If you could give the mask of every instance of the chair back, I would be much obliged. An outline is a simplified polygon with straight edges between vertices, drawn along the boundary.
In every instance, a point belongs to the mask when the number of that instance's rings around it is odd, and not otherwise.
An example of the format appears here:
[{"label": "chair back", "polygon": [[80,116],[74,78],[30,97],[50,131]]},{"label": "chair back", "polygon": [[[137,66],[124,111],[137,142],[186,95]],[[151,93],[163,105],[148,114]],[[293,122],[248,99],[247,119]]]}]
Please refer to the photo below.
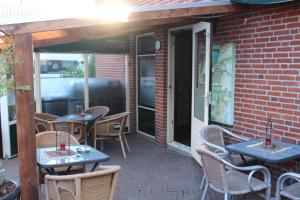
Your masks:
[{"label": "chair back", "polygon": [[107,166],[106,169],[98,171],[92,172],[73,175],[56,176],[50,175],[46,175],[45,179],[46,185],[46,200],[77,200],[82,199],[97,200],[95,199],[104,200],[112,200],[117,180],[118,174],[120,170],[120,166]]},{"label": "chair back", "polygon": [[48,122],[56,120],[58,117],[58,116],[46,113],[36,113],[34,114],[35,126],[36,132],[38,133],[46,131],[49,131],[50,129]]},{"label": "chair back", "polygon": [[228,185],[226,177],[226,172],[225,165],[221,162],[222,158],[217,155],[214,153],[204,148],[202,148],[197,150],[198,154],[201,156],[202,166],[209,185],[215,190],[221,193],[228,191]]},{"label": "chair back", "polygon": [[94,125],[94,134],[96,134],[98,136],[108,137],[113,136],[117,136],[123,132],[125,127],[127,118],[128,118],[129,112],[125,112],[117,114],[109,116],[108,116],[99,121],[97,121]]},{"label": "chair back", "polygon": [[82,122],[78,121],[52,121],[50,122],[49,122],[51,129],[51,130],[56,131],[66,132],[69,133],[74,136],[77,140],[81,142],[85,142],[86,140],[86,124]]},{"label": "chair back", "polygon": [[101,113],[102,114],[101,118],[98,118],[97,121],[102,120],[100,119],[104,117],[109,113],[110,109],[108,107],[104,106],[96,106],[89,108],[84,111],[84,113],[89,114],[97,113]]},{"label": "chair back", "polygon": [[[43,132],[36,134],[36,148],[52,147],[56,145],[56,131],[46,131],[44,132]],[[74,136],[70,135],[70,144],[80,144]]]},{"label": "chair back", "polygon": [[[202,139],[206,140],[208,142],[221,147],[225,147],[224,137],[223,132],[221,127],[214,125],[207,125],[202,129],[200,133],[202,137]],[[207,145],[205,145],[210,151],[215,152],[216,150],[216,149]]]}]

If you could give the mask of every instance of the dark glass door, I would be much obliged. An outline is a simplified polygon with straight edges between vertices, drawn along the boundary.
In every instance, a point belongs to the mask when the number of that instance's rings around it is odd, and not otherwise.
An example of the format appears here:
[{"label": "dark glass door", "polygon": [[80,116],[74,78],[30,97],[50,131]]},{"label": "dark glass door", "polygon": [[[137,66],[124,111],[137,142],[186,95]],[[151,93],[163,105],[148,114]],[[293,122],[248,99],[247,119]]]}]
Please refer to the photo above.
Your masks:
[{"label": "dark glass door", "polygon": [[138,38],[138,42],[137,47],[138,47],[137,58],[137,70],[138,78],[137,76],[138,82],[137,84],[138,94],[137,112],[138,116],[138,131],[153,136],[155,135],[155,64],[154,35],[145,35],[147,36],[142,36]]}]

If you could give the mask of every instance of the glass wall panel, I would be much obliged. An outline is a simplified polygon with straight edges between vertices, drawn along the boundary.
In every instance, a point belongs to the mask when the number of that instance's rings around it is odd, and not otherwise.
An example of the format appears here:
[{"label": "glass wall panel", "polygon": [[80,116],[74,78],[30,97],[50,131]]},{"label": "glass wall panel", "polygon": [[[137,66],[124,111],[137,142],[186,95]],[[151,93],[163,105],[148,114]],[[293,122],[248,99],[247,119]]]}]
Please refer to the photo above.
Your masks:
[{"label": "glass wall panel", "polygon": [[138,55],[150,54],[154,54],[155,52],[155,37],[154,39],[153,35],[148,35],[150,36],[145,36],[138,38]]},{"label": "glass wall panel", "polygon": [[205,60],[206,40],[206,31],[204,30],[199,32],[198,32],[196,36],[196,51],[195,70],[194,77],[195,75],[194,99],[194,116],[199,119],[199,120],[204,121],[204,117],[205,99],[204,100],[205,92]]},{"label": "glass wall panel", "polygon": [[154,56],[151,56],[147,57],[139,57],[138,60],[138,74],[139,72],[138,81],[138,87],[139,91],[138,96],[139,105],[154,108],[155,104],[155,58]]},{"label": "glass wall panel", "polygon": [[84,105],[84,82],[83,78],[84,74],[84,59],[82,54],[40,54],[41,80],[41,90],[42,108],[42,112],[50,113],[57,115],[63,115],[71,113],[75,113],[75,109],[76,105]]},{"label": "glass wall panel", "polygon": [[138,116],[138,130],[144,133],[154,136],[155,134],[155,74],[155,40],[154,35],[145,35],[147,36],[142,36],[138,38],[137,49],[138,47],[137,57],[138,61],[137,65],[138,75],[138,81],[137,85],[138,93],[138,100],[137,104]]},{"label": "glass wall panel", "polygon": [[138,130],[139,130],[150,135],[154,136],[155,134],[155,113],[154,111],[142,108],[138,108],[138,116],[139,114],[138,121]]},{"label": "glass wall panel", "polygon": [[[105,75],[101,74],[96,70],[97,64],[95,61],[95,55],[89,55],[88,60],[88,64],[89,78],[88,82],[89,86],[88,85],[89,91],[89,107],[98,106],[106,106],[110,108],[109,114],[115,114],[127,111],[126,110],[126,100],[125,77],[120,78],[122,79],[113,78],[114,70],[110,65],[111,62],[115,62],[112,60],[101,60],[97,59],[98,62],[107,62],[108,66],[104,66],[109,70]],[[106,59],[115,58],[108,55]],[[102,68],[104,63],[101,63]],[[124,65],[124,63],[120,63]],[[100,57],[103,58],[105,57]]]},{"label": "glass wall panel", "polygon": [[8,104],[8,108],[9,120],[11,122],[16,120],[16,107],[15,92],[9,92],[8,96],[7,94],[8,101],[7,99]]}]

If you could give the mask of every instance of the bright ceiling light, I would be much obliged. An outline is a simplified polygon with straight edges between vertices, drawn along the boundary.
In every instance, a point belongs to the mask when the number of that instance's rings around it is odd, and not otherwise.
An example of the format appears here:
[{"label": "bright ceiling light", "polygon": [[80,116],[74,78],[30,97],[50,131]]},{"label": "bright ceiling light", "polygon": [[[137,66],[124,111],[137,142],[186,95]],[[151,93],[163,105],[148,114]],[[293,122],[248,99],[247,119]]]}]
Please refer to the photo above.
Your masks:
[{"label": "bright ceiling light", "polygon": [[122,2],[118,0],[108,0],[106,1],[105,1],[99,5],[97,11],[97,15],[100,19],[111,22],[117,22],[128,21],[129,13],[130,15],[130,10],[129,6]]}]

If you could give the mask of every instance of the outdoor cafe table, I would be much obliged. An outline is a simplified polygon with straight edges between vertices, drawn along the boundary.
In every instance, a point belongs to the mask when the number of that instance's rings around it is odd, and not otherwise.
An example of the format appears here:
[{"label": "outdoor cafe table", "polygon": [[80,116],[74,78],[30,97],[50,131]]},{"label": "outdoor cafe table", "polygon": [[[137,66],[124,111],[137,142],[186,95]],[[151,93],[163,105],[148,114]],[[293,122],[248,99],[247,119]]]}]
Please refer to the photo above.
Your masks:
[{"label": "outdoor cafe table", "polygon": [[233,144],[228,145],[227,144],[226,149],[231,152],[237,153],[243,156],[248,156],[264,162],[267,162],[272,164],[276,164],[278,165],[286,161],[300,158],[300,145],[292,144],[293,143],[288,143],[277,140],[272,140],[272,144],[274,144],[280,146],[281,148],[276,151],[272,152],[261,149],[255,148],[255,146],[266,141],[263,137],[259,139],[255,139],[244,142]]},{"label": "outdoor cafe table", "polygon": [[[92,167],[91,171],[94,171],[100,162],[109,160],[109,156],[96,149],[91,147],[87,145],[71,145],[70,148],[75,154],[76,155],[71,155],[69,156],[67,155],[59,157],[54,157],[49,155],[50,150],[52,152],[56,150],[56,147],[38,148],[37,151],[37,164],[39,168],[43,168],[50,174],[56,174],[55,169],[53,168],[62,167],[67,167],[65,174],[69,174],[68,173],[72,166],[77,165],[84,165],[93,163],[93,167]],[[76,151],[80,148],[83,151],[86,147],[89,151],[87,152],[79,153]]]},{"label": "outdoor cafe table", "polygon": [[91,129],[96,120],[102,116],[102,113],[98,112],[98,113],[85,114],[84,116],[76,114],[70,114],[62,116],[57,119],[59,121],[80,121],[86,123],[86,130],[90,137],[92,135],[91,133]]},{"label": "outdoor cafe table", "polygon": [[79,121],[87,123],[87,130],[89,133],[89,130],[92,126],[96,120],[102,116],[102,113],[99,112],[99,113],[86,114],[82,116],[83,115],[74,114],[70,114],[62,116],[57,119],[59,121]]}]

